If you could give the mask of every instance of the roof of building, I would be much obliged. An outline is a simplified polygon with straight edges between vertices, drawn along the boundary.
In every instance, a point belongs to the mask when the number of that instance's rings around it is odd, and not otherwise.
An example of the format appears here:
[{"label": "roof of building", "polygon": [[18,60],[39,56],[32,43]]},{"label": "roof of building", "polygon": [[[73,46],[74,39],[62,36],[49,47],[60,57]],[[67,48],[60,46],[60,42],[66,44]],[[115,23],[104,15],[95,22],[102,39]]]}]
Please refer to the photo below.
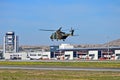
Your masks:
[{"label": "roof of building", "polygon": [[58,51],[74,51],[87,50],[109,50],[107,49],[112,50],[120,50],[120,47],[103,47],[99,48],[78,48],[68,49],[70,48],[66,49],[58,49]]}]

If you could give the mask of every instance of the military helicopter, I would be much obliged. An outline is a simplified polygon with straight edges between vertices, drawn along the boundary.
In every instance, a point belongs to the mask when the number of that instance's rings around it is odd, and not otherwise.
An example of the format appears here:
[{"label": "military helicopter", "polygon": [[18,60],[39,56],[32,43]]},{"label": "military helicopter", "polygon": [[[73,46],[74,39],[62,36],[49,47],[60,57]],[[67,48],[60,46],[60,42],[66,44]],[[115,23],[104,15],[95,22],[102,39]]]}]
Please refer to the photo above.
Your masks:
[{"label": "military helicopter", "polygon": [[54,40],[58,40],[56,41],[61,40],[65,41],[65,39],[69,36],[73,36],[74,32],[74,31],[71,27],[70,33],[66,33],[61,30],[63,28],[61,27],[57,30],[51,30],[39,29],[41,31],[56,31],[53,33],[52,34],[50,37],[51,40],[53,41]]}]

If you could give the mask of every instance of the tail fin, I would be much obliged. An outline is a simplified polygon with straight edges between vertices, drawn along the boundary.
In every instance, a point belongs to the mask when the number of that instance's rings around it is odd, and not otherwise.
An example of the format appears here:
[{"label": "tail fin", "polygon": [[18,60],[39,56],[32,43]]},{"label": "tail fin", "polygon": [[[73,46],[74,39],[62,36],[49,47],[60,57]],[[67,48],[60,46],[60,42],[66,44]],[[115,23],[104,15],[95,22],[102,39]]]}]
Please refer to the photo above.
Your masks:
[{"label": "tail fin", "polygon": [[61,31],[62,27],[61,27],[57,30],[60,31]]},{"label": "tail fin", "polygon": [[74,35],[74,31],[71,27],[70,33],[71,31],[71,35],[72,37]]}]

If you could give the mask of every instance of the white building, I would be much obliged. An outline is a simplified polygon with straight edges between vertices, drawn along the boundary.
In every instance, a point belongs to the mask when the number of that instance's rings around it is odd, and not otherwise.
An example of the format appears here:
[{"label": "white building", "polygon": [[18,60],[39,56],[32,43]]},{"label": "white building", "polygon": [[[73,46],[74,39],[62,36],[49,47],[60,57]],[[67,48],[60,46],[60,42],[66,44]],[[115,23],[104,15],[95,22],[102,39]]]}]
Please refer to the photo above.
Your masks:
[{"label": "white building", "polygon": [[115,60],[120,60],[120,50],[115,50]]},{"label": "white building", "polygon": [[[73,51],[66,51],[65,50],[64,55],[63,55],[60,57],[64,57],[65,60],[73,60]],[[69,44],[61,44],[59,47],[59,49],[73,49],[75,47],[73,45]]]},{"label": "white building", "polygon": [[65,56],[65,60],[73,60],[73,51],[65,51],[64,58]]},{"label": "white building", "polygon": [[95,51],[88,51],[88,58],[91,60],[98,60],[98,50],[93,50]]},{"label": "white building", "polygon": [[32,60],[40,60],[40,59],[44,60],[48,59],[46,60],[50,59],[50,52],[46,52],[40,51],[42,52],[28,52],[28,57]]},{"label": "white building", "polygon": [[50,52],[19,52],[15,53],[5,53],[5,59],[8,60],[38,60],[43,59],[41,60],[46,60],[50,59]]},{"label": "white building", "polygon": [[61,44],[60,46],[59,44],[59,49],[73,49],[74,48],[73,45],[69,44]]},{"label": "white building", "polygon": [[28,58],[28,54],[25,52],[19,52],[15,53],[5,53],[4,55],[6,60],[31,60]]}]

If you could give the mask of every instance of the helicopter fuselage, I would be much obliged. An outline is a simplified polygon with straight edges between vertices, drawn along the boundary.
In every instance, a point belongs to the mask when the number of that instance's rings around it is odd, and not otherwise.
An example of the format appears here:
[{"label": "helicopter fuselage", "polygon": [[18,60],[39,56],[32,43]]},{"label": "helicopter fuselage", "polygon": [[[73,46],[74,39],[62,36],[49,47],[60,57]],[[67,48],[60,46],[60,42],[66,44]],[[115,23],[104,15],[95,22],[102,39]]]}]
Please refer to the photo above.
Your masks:
[{"label": "helicopter fuselage", "polygon": [[50,38],[53,42],[53,39],[59,40],[63,40],[63,41],[71,34],[66,34],[63,32],[57,32],[53,33],[50,37]]}]

